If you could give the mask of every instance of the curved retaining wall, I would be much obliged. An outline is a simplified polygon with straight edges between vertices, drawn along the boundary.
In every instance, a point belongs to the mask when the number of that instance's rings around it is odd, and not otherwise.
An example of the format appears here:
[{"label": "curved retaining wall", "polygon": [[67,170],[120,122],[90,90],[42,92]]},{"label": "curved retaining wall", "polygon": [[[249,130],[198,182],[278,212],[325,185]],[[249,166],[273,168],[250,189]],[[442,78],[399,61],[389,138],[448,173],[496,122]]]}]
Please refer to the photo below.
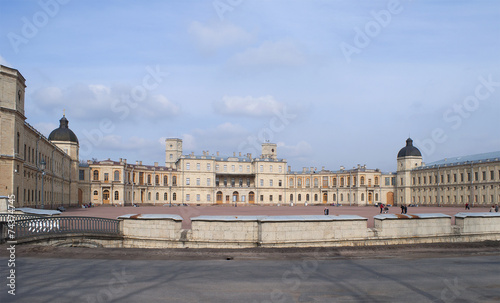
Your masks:
[{"label": "curved retaining wall", "polygon": [[299,247],[385,245],[448,242],[473,242],[489,240],[500,241],[500,213],[460,213],[455,216],[456,225],[451,224],[452,217],[442,214],[426,214],[404,215],[383,214],[375,216],[375,229],[367,228],[367,218],[358,216],[203,216],[192,218],[192,230],[181,230],[182,218],[177,215],[127,215],[119,217],[122,221],[123,247],[162,248],[237,248],[261,246],[266,247]]}]

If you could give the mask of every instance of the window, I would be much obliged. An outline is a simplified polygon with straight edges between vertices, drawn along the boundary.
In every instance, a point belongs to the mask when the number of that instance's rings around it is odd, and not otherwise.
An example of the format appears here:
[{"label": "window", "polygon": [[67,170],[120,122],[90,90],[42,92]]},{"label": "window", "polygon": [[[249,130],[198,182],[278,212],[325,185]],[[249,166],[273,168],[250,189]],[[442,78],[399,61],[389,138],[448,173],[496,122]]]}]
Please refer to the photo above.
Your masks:
[{"label": "window", "polygon": [[85,181],[85,171],[83,170],[79,170],[79,180],[83,181],[84,179]]},{"label": "window", "polygon": [[264,180],[262,179],[260,179],[260,186],[263,187],[264,185]]},{"label": "window", "polygon": [[190,170],[190,163],[186,163],[186,170]]},{"label": "window", "polygon": [[273,180],[270,180],[269,183],[270,183],[269,186],[272,187],[273,185]]},{"label": "window", "polygon": [[190,178],[186,178],[186,185],[190,185]]},{"label": "window", "polygon": [[250,187],[250,180],[251,179],[247,178],[247,187]]},{"label": "window", "polygon": [[207,178],[207,186],[211,186],[211,179],[209,178]]},{"label": "window", "polygon": [[263,201],[263,197],[265,196],[261,195],[260,196],[260,201],[262,202]]},{"label": "window", "polygon": [[241,177],[239,180],[239,187],[242,187],[243,185],[243,180]]},{"label": "window", "polygon": [[176,201],[176,193],[173,193],[172,198],[173,201]]},{"label": "window", "polygon": [[361,201],[364,201],[364,193],[361,193]]},{"label": "window", "polygon": [[278,186],[281,187],[282,185],[282,180],[279,180],[278,182]]},{"label": "window", "polygon": [[260,172],[263,172],[264,171],[263,166],[264,165],[260,165]]},{"label": "window", "polygon": [[148,200],[151,200],[151,192],[149,192],[148,195]]},{"label": "window", "polygon": [[115,170],[114,173],[114,181],[120,181],[120,172],[117,170]]},{"label": "window", "polygon": [[155,184],[157,185],[161,184],[159,182],[159,175],[155,175]]},{"label": "window", "polygon": [[215,168],[216,171],[219,171],[219,165],[216,165]]},{"label": "window", "polygon": [[147,177],[147,183],[150,184],[151,184],[151,174],[148,174]]},{"label": "window", "polygon": [[199,202],[201,198],[199,193],[198,195],[197,193],[196,200]]},{"label": "window", "polygon": [[243,170],[243,166],[241,165],[239,165],[239,172],[242,172]]},{"label": "window", "polygon": [[207,171],[210,171],[211,169],[211,164],[209,163],[207,163]]},{"label": "window", "polygon": [[119,193],[120,192],[116,191],[114,193],[114,200],[119,200]]},{"label": "window", "polygon": [[293,185],[294,183],[292,178],[290,178],[289,181],[289,186],[292,187],[293,187]]},{"label": "window", "polygon": [[270,195],[269,197],[269,201],[272,202],[273,200],[273,195]]},{"label": "window", "polygon": [[170,154],[169,157],[170,160],[173,160],[173,154]]},{"label": "window", "polygon": [[365,181],[365,180],[364,176],[361,176],[360,181],[360,185],[364,185]]},{"label": "window", "polygon": [[271,164],[269,168],[271,173],[272,171],[273,173],[273,166]]},{"label": "window", "polygon": [[200,178],[197,178],[196,181],[196,185],[199,186],[201,185],[201,181]]},{"label": "window", "polygon": [[344,187],[344,177],[341,177],[340,182],[340,187]]},{"label": "window", "polygon": [[[379,184],[379,178],[377,177],[375,177],[375,186],[378,186]],[[425,176],[424,179],[425,180]],[[425,181],[423,182],[425,183]]]},{"label": "window", "polygon": [[94,181],[98,181],[99,179],[99,172],[98,170],[94,170],[93,173],[93,179]]},{"label": "window", "polygon": [[300,203],[301,199],[301,194],[298,194],[298,199],[297,199]]},{"label": "window", "polygon": [[[279,173],[282,173],[282,168],[280,165],[278,168]],[[280,201],[281,201],[281,200],[280,199]]]},{"label": "window", "polygon": [[314,201],[317,202],[318,200],[318,194],[315,194],[314,197]]},{"label": "window", "polygon": [[279,195],[279,199],[278,199],[280,203],[282,200],[282,195]]},{"label": "window", "polygon": [[457,181],[457,174],[454,174],[453,177],[455,184]]},{"label": "window", "polygon": [[156,196],[156,200],[159,200],[159,193],[157,191]]},{"label": "window", "polygon": [[232,165],[231,167],[231,171],[234,172],[235,172],[235,165]]},{"label": "window", "polygon": [[234,187],[235,187],[235,178],[231,178],[231,186]]},{"label": "window", "polygon": [[317,188],[318,186],[318,179],[316,178],[314,178],[314,187]]},{"label": "window", "polygon": [[292,203],[293,199],[293,194],[290,194],[290,200]]},{"label": "window", "polygon": [[224,168],[224,172],[227,172],[227,165],[225,163]]},{"label": "window", "polygon": [[482,180],[486,180],[486,171],[483,171],[482,174]]},{"label": "window", "polygon": [[310,179],[308,178],[306,178],[305,186],[308,187],[310,187]]},{"label": "window", "polygon": [[247,165],[247,171],[249,174],[250,170],[250,165]]},{"label": "window", "polygon": [[197,163],[196,166],[196,168],[199,172],[200,168],[200,163]]},{"label": "window", "polygon": [[209,194],[207,194],[207,200],[209,203],[211,199],[211,195]]},{"label": "window", "polygon": [[490,171],[490,180],[494,180],[495,179],[494,175],[494,171],[492,171],[494,170]]},{"label": "window", "polygon": [[105,182],[109,181],[109,174],[108,173],[104,173],[104,180]]},{"label": "window", "polygon": [[298,187],[302,187],[302,180],[303,179],[299,178],[297,180],[297,185]]},{"label": "window", "polygon": [[328,186],[328,177],[326,176],[324,176],[322,180],[322,186],[323,188],[327,188]]},{"label": "window", "polygon": [[178,177],[174,176],[172,178],[172,185],[175,186],[177,185],[177,178]]},{"label": "window", "polygon": [[164,176],[164,186],[167,186],[168,184],[168,176]]},{"label": "window", "polygon": [[186,194],[186,201],[190,201],[190,194]]},{"label": "window", "polygon": [[164,193],[164,200],[166,201],[168,197],[168,194],[166,193]]},{"label": "window", "polygon": [[475,181],[478,181],[479,180],[478,173],[479,172],[475,172]]},{"label": "window", "polygon": [[310,197],[310,195],[308,194],[306,194],[306,201],[309,201]]},{"label": "window", "polygon": [[[94,196],[98,196],[98,192],[96,189],[93,193]],[[29,194],[29,191],[28,192]]]}]

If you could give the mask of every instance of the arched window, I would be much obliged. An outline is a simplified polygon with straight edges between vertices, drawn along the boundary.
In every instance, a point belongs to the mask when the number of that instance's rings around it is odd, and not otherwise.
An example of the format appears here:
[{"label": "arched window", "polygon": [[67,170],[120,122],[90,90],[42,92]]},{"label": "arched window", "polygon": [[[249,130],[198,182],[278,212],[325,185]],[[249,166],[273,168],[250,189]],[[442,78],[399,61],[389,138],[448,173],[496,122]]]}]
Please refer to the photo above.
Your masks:
[{"label": "arched window", "polygon": [[379,178],[377,177],[376,176],[374,180],[375,186],[379,185]]},{"label": "arched window", "polygon": [[303,179],[299,178],[297,180],[297,187],[301,188],[300,187],[302,186],[302,180]]},{"label": "arched window", "polygon": [[[375,195],[375,201],[378,201],[379,200],[379,196],[377,192]],[[424,198],[424,203],[425,201],[425,196]]]},{"label": "arched window", "polygon": [[306,201],[309,201],[309,197],[310,198],[309,194],[306,194]]},{"label": "arched window", "polygon": [[164,193],[164,200],[167,200],[168,196],[167,193]]},{"label": "arched window", "polygon": [[168,184],[168,176],[164,176],[164,186],[167,186]]},{"label": "arched window", "polygon": [[314,201],[317,202],[318,200],[318,194],[315,194],[314,197]]},{"label": "arched window", "polygon": [[340,201],[341,201],[345,200],[343,198],[343,194],[340,194]]},{"label": "arched window", "polygon": [[290,194],[290,200],[292,203],[293,199],[293,194]]},{"label": "arched window", "polygon": [[114,173],[114,181],[118,181],[120,180],[119,176],[120,178],[120,172],[117,170],[115,170]]},{"label": "arched window", "polygon": [[[98,192],[96,189],[93,193],[94,196],[98,196]],[[29,194],[29,191],[28,192]]]},{"label": "arched window", "polygon": [[[172,200],[176,201],[176,193],[173,193]],[[175,177],[174,176],[174,178],[175,178]]]},{"label": "arched window", "polygon": [[94,181],[98,181],[99,179],[99,172],[98,170],[94,170],[93,173],[93,179]]},{"label": "arched window", "polygon": [[157,191],[156,196],[156,200],[159,200],[159,193]]},{"label": "arched window", "polygon": [[318,186],[318,179],[316,178],[314,178],[314,187],[317,188]]},{"label": "arched window", "polygon": [[147,177],[147,183],[150,184],[151,184],[151,174],[148,174]]},{"label": "arched window", "polygon": [[298,201],[301,201],[301,194],[298,194]]},{"label": "arched window", "polygon": [[361,201],[364,201],[364,193],[361,193]]},{"label": "arched window", "polygon": [[174,176],[172,178],[172,185],[175,186],[177,185],[177,178],[178,177]]},{"label": "arched window", "polygon": [[148,195],[148,200],[151,200],[151,192],[149,192]]},{"label": "arched window", "polygon": [[335,203],[336,199],[336,194],[333,194],[333,200]]},{"label": "arched window", "polygon": [[361,176],[360,181],[360,185],[364,185],[365,181],[365,180],[364,176]]},{"label": "arched window", "polygon": [[333,178],[333,182],[331,183],[333,183],[333,187],[336,187],[337,185],[337,178]]},{"label": "arched window", "polygon": [[120,192],[116,191],[114,193],[114,200],[119,200],[119,193]]},{"label": "arched window", "polygon": [[294,178],[290,178],[289,181],[289,186],[292,187],[293,187],[294,184],[293,179]]},{"label": "arched window", "polygon": [[156,175],[155,178],[155,184],[158,185],[159,185],[159,175]]},{"label": "arched window", "polygon": [[308,178],[306,178],[306,184],[305,182],[306,187],[310,187],[310,179]]}]

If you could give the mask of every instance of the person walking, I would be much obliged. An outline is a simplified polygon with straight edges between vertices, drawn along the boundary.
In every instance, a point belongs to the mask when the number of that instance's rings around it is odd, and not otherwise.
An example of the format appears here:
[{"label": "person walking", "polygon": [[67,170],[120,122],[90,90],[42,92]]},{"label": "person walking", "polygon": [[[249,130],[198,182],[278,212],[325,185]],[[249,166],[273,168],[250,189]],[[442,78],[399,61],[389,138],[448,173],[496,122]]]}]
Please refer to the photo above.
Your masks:
[{"label": "person walking", "polygon": [[404,204],[401,204],[401,214],[404,214],[405,210],[405,208]]},{"label": "person walking", "polygon": [[466,203],[465,206],[465,210],[469,210],[470,209],[469,204],[470,203]]},{"label": "person walking", "polygon": [[380,206],[380,213],[384,212],[383,211],[384,206],[381,202],[379,206]]},{"label": "person walking", "polygon": [[404,214],[407,214],[407,209],[408,209],[405,203],[404,208]]},{"label": "person walking", "polygon": [[329,209],[325,207],[324,211],[324,215],[329,215]]},{"label": "person walking", "polygon": [[498,204],[495,204],[495,212],[498,212],[499,211],[499,207]]}]

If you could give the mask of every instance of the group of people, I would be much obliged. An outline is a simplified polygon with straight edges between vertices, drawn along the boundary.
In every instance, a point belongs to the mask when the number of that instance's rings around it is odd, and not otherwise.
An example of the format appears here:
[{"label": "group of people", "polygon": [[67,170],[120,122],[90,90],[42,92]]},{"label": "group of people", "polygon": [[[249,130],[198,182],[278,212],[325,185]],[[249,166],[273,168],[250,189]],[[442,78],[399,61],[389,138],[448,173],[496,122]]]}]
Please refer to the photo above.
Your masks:
[{"label": "group of people", "polygon": [[494,204],[496,205],[492,205],[489,211],[490,212],[497,212],[499,211],[499,207],[498,204]]},{"label": "group of people", "polygon": [[87,203],[89,204],[82,204],[82,208],[91,208],[93,206],[91,202]]}]

